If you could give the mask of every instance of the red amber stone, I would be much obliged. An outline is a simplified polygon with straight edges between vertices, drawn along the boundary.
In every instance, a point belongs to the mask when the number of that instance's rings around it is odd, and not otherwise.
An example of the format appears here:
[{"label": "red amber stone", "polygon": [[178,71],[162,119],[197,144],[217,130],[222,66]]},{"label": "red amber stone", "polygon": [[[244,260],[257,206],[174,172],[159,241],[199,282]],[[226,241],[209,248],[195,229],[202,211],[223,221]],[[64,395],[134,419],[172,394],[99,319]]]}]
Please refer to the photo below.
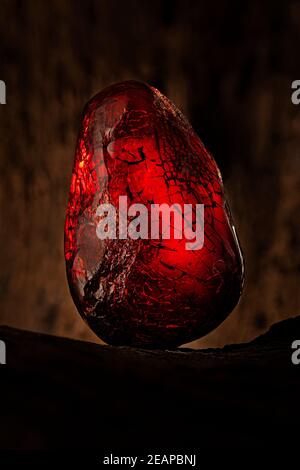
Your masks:
[{"label": "red amber stone", "polygon": [[[237,304],[241,293],[244,272],[241,252],[228,206],[225,201],[221,176],[218,167],[185,117],[169,100],[156,89],[146,84],[134,81],[128,81],[108,87],[91,99],[85,107],[75,155],[65,227],[65,254],[68,280],[72,296],[80,314],[97,335],[110,344],[158,348],[175,347],[203,336],[219,325]],[[152,208],[163,204],[165,208],[171,208],[168,231],[162,221],[162,211],[159,215],[159,233],[151,234]],[[204,240],[197,231],[196,207],[204,207]],[[178,223],[185,223],[184,207],[192,208],[191,225],[187,220],[186,234]],[[199,234],[199,240],[188,248],[188,227]],[[108,238],[99,236],[99,223],[107,217],[105,229]],[[143,213],[142,223],[131,230],[128,225]],[[120,195],[129,211],[121,214]],[[140,213],[128,208],[134,204],[139,204]],[[108,219],[108,206],[115,208]]]}]

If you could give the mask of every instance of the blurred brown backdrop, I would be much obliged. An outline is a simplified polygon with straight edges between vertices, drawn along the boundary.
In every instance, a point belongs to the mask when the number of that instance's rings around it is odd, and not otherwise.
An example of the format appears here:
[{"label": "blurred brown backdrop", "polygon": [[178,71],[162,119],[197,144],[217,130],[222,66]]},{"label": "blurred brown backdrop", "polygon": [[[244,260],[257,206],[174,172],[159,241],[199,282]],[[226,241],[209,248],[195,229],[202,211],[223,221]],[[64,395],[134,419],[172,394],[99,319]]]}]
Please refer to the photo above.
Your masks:
[{"label": "blurred brown backdrop", "polygon": [[128,0],[71,1],[67,0],[33,1],[0,0],[0,78],[7,84],[7,105],[0,105],[0,213],[1,217],[0,323],[61,335],[96,340],[77,314],[67,288],[63,255],[63,226],[77,131],[83,106],[92,95],[110,83],[132,78],[149,82],[161,90],[182,109],[220,166],[246,261],[246,285],[239,306],[217,330],[192,346],[199,347],[249,340],[277,320],[300,313],[299,285],[300,257],[299,252],[300,214],[300,108],[291,104],[291,81],[300,78],[300,55],[297,49],[300,37],[300,3],[296,1],[268,2],[161,0],[146,1]]}]

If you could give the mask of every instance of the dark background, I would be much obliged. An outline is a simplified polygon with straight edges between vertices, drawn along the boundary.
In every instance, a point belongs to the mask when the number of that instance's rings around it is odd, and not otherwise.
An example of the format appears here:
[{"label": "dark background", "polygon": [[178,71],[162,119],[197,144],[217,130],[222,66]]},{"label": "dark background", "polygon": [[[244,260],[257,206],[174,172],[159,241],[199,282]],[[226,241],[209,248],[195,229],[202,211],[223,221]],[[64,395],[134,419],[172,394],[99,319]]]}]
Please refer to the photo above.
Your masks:
[{"label": "dark background", "polygon": [[143,80],[159,88],[185,113],[220,167],[246,261],[246,284],[240,304],[222,326],[193,346],[213,346],[248,340],[265,330],[271,323],[299,313],[300,160],[300,108],[291,103],[291,82],[300,78],[300,1],[160,1],[117,0],[103,1],[34,0],[26,1],[0,0],[0,77],[7,85],[7,104],[0,107],[0,323],[60,335],[97,340],[79,317],[69,295],[65,274],[63,251],[63,227],[77,131],[83,106],[92,95],[113,82],[129,79]]}]

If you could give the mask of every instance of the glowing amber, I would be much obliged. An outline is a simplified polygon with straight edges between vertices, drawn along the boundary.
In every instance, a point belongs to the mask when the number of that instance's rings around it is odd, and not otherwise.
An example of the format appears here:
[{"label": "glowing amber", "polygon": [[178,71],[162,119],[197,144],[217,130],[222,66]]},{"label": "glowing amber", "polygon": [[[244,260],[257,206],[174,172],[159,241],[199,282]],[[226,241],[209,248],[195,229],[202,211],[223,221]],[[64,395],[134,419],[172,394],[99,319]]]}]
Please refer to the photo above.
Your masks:
[{"label": "glowing amber", "polygon": [[[108,87],[91,99],[85,108],[75,156],[65,228],[65,254],[68,280],[72,296],[79,312],[96,334],[110,344],[148,347],[174,347],[205,335],[223,321],[238,302],[243,282],[243,261],[228,206],[225,202],[221,177],[218,167],[184,116],[166,97],[153,87],[133,80]],[[198,250],[186,250],[186,240],[175,238],[174,234],[168,239],[99,239],[96,233],[98,218],[96,212],[100,204],[109,203],[118,208],[119,196],[127,196],[129,204],[141,203],[150,208],[150,204],[204,204],[204,246]]]}]

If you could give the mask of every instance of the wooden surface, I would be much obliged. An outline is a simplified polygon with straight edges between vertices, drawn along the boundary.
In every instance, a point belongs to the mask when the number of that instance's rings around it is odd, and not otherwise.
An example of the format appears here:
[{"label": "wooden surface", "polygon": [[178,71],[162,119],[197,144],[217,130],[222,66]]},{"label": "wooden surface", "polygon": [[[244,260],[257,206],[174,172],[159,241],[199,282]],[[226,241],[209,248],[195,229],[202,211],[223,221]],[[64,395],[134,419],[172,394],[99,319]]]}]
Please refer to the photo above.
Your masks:
[{"label": "wooden surface", "polygon": [[90,97],[109,84],[128,79],[143,80],[158,88],[184,112],[209,151],[214,155],[223,175],[225,187],[246,262],[246,280],[244,294],[235,312],[217,329],[193,345],[197,347],[213,347],[250,340],[267,329],[271,324],[300,312],[300,296],[295,295],[299,287],[300,179],[300,107],[291,103],[291,83],[300,76],[300,3],[294,0],[250,0],[243,2],[235,0],[218,0],[217,4],[206,0],[153,0],[146,2],[138,0],[50,0],[0,0],[0,78],[7,84],[7,104],[0,106],[0,263],[0,324],[92,341],[97,340],[78,316],[68,292],[63,253],[63,229],[77,134],[83,107]]},{"label": "wooden surface", "polygon": [[299,418],[300,367],[291,363],[291,345],[300,330],[300,316],[275,324],[269,332],[250,343],[238,345],[229,345],[222,349],[161,351],[111,347],[4,327],[0,327],[0,339],[7,343],[7,365],[0,365],[0,449],[81,449],[92,448],[102,450],[122,447],[138,449],[184,448],[205,449],[211,446],[215,449],[226,448],[281,446],[296,443]]}]

